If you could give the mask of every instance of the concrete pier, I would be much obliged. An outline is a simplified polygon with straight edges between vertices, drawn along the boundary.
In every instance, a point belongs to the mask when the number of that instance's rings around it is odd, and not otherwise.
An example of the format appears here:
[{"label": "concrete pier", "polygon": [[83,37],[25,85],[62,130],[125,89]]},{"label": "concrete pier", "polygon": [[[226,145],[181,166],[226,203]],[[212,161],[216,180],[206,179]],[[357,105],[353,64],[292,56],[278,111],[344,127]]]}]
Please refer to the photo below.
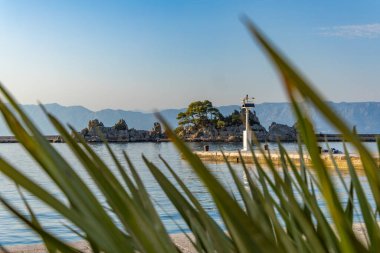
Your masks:
[{"label": "concrete pier", "polygon": [[[342,135],[343,134],[316,134],[317,140],[320,142],[326,142],[324,141],[331,142],[341,142],[345,141],[345,140]],[[359,139],[363,142],[376,142],[376,139],[380,137],[380,134],[358,134]]]},{"label": "concrete pier", "polygon": [[[194,153],[200,158],[204,161],[213,162],[225,162],[221,151],[195,151]],[[237,151],[225,151],[224,154],[229,162],[236,163],[240,163],[242,162]],[[343,154],[334,154],[333,156],[339,168],[348,168],[347,163],[347,157]],[[254,163],[254,161],[251,152],[242,152],[241,154],[243,159],[246,164],[250,164]],[[280,154],[275,152],[271,152],[271,159],[273,163],[277,166],[281,165],[281,159]],[[355,167],[362,167],[361,161],[358,155],[351,154],[349,157]],[[321,158],[324,162],[327,167],[333,167],[333,162],[331,159],[329,154],[321,154]],[[294,164],[300,165],[300,155],[294,152],[288,154]],[[257,153],[256,156],[260,164],[266,164],[265,157],[261,154]],[[312,164],[311,160],[310,155],[305,154],[303,158],[307,166]],[[380,164],[380,160],[379,157],[375,157],[377,164]]]}]

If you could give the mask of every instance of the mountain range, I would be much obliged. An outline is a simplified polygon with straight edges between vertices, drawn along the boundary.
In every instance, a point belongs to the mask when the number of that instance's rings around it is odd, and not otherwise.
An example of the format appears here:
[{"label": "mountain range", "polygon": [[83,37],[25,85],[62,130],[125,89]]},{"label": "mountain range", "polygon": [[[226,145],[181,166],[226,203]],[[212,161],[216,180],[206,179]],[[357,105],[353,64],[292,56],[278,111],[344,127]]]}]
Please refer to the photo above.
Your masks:
[{"label": "mountain range", "polygon": [[[78,130],[85,128],[89,120],[97,118],[107,126],[112,126],[120,119],[124,119],[130,128],[141,129],[147,130],[152,128],[153,123],[157,121],[154,113],[148,113],[135,111],[106,109],[98,111],[93,111],[81,106],[64,106],[54,103],[44,105],[45,108],[59,119],[63,124],[69,124]],[[329,102],[325,102],[351,126],[356,126],[358,133],[380,133],[380,102],[343,102],[339,103]],[[262,125],[268,129],[272,122],[290,125],[294,124],[295,120],[289,103],[263,103],[256,104],[255,111]],[[58,133],[49,122],[41,109],[39,105],[21,105],[24,110],[37,125],[45,135],[53,135]],[[315,124],[317,132],[324,133],[337,133],[318,113],[311,109],[309,112]],[[177,126],[176,116],[180,112],[185,111],[185,107],[181,109],[168,109],[160,111],[161,115],[174,127]],[[241,106],[235,105],[217,107],[223,115],[227,115],[235,110],[239,110]],[[5,136],[12,135],[2,118],[0,120],[0,136]]]}]

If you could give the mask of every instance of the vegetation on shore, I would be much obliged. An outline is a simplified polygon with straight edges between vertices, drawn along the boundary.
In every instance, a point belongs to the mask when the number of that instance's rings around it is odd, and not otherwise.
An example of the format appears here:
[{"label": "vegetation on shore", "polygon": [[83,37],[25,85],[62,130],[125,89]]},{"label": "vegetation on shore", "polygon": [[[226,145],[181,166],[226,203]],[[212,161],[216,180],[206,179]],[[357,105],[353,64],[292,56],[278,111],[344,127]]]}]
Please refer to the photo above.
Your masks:
[{"label": "vegetation on shore", "polygon": [[[195,101],[189,104],[185,112],[180,112],[177,117],[179,127],[176,129],[180,129],[186,127],[191,127],[200,128],[204,127],[213,126],[218,129],[230,126],[239,126],[244,124],[245,115],[243,111],[234,110],[230,115],[224,116],[217,108],[213,106],[211,101],[205,100],[203,101]],[[250,112],[249,120],[251,125],[255,123],[254,113]]]},{"label": "vegetation on shore", "polygon": [[[178,126],[175,130],[175,132],[182,140],[189,141],[211,141],[236,142],[242,140],[242,133],[245,128],[245,112],[242,110],[239,111],[235,110],[229,115],[224,116],[216,107],[214,107],[210,101],[207,100],[203,101],[197,101],[190,103],[186,111],[178,114],[177,118],[178,122]],[[265,140],[268,133],[264,127],[260,123],[258,118],[254,112],[250,111],[249,118],[249,124],[251,128],[255,133],[257,138],[261,141]]]},{"label": "vegetation on shore", "polygon": [[[188,226],[194,237],[193,246],[199,252],[380,252],[380,228],[377,222],[377,215],[380,208],[380,181],[379,166],[359,139],[327,105],[321,97],[268,41],[250,21],[244,20],[248,29],[279,72],[297,118],[297,127],[306,148],[312,159],[314,173],[303,164],[300,169],[295,167],[286,151],[280,144],[283,169],[279,170],[271,164],[270,155],[263,150],[256,151],[267,156],[267,163],[264,167],[255,160],[255,170],[250,170],[242,163],[247,179],[246,186],[227,162],[239,196],[233,195],[210,171],[175,134],[160,116],[170,138],[189,163],[190,168],[204,184],[222,219],[224,227],[217,224],[166,161],[161,159],[172,176],[171,180],[153,163],[143,156],[146,165]],[[49,118],[96,185],[107,202],[107,206],[103,206],[73,167],[49,144],[12,97],[4,88],[0,87],[1,95],[9,102],[9,106],[0,100],[0,109],[7,123],[20,142],[66,197],[67,202],[59,200],[36,181],[29,178],[8,162],[0,157],[0,171],[18,185],[21,189],[26,190],[68,220],[78,234],[88,241],[93,252],[156,252],[168,253],[181,251],[171,240],[139,175],[128,155],[124,154],[129,169],[124,168],[111,149],[107,146],[120,176],[116,176],[111,170],[83,139],[77,136],[81,140],[78,144],[52,114],[46,113]],[[330,175],[331,171],[321,161],[313,126],[303,106],[299,101],[306,101],[327,118],[359,152],[371,196],[366,195],[354,167],[347,158],[351,182],[340,181],[349,199],[342,199]],[[13,207],[9,201],[0,196],[0,202],[41,237],[50,252],[78,252],[76,250],[46,230],[25,200],[28,216]],[[362,227],[368,231],[366,238],[358,238],[352,227],[354,214],[363,220]],[[316,198],[323,198],[328,209],[322,210]],[[204,118],[199,118],[198,124],[204,124]],[[369,202],[370,198],[374,199],[374,207]],[[212,110],[209,115],[217,115]]]}]

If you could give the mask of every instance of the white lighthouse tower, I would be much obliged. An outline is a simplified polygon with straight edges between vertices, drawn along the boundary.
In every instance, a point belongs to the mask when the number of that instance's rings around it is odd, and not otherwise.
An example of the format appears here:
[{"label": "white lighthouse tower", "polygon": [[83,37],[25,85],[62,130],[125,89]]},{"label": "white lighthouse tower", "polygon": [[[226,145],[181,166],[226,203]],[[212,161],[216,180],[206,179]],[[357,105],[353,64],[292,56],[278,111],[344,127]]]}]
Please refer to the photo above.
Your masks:
[{"label": "white lighthouse tower", "polygon": [[254,106],[253,99],[255,98],[249,98],[247,94],[243,99],[242,102],[242,109],[246,110],[245,111],[245,124],[246,128],[243,132],[243,147],[242,151],[249,151],[252,140],[252,131],[249,122],[249,116],[250,108],[256,107]]}]

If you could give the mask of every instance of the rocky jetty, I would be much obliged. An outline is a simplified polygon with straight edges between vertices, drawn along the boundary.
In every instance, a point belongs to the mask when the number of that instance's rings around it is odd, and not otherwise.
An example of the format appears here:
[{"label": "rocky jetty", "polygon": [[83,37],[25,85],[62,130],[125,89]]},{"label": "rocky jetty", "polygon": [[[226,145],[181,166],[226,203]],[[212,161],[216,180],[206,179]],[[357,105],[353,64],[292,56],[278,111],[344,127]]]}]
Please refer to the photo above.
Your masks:
[{"label": "rocky jetty", "polygon": [[[97,119],[89,120],[87,128],[83,129],[79,134],[88,142],[100,142],[104,139],[110,142],[155,142],[168,139],[163,132],[160,123],[155,122],[151,130],[138,130],[133,128],[129,128],[125,120],[121,119],[111,127],[107,127]],[[216,124],[211,122],[202,126],[190,125],[179,127],[175,130],[178,136],[185,141],[192,142],[242,142],[243,131],[245,127],[243,123],[240,119],[241,113],[237,112],[232,116],[231,120],[227,120],[223,122],[225,124]],[[261,125],[259,120],[255,113],[251,113],[249,117],[250,126],[258,141],[263,142],[273,142],[278,141],[289,142],[297,140],[297,132],[295,127],[273,122],[268,131]],[[226,125],[225,122],[231,122]],[[233,117],[236,116],[236,121]]]},{"label": "rocky jetty", "polygon": [[[219,126],[216,124],[210,124],[201,127],[192,125],[177,128],[177,133],[179,137],[186,141],[193,142],[241,142],[245,126],[240,119],[238,123],[225,126]],[[278,141],[289,142],[293,142],[297,140],[297,132],[295,126],[289,126],[282,124],[277,124],[274,121],[267,131],[261,124],[255,112],[250,114],[249,119],[251,129],[259,142],[274,142]]]},{"label": "rocky jetty", "polygon": [[[188,127],[181,130],[176,133],[184,140],[191,142],[234,142],[241,142],[242,140],[243,131],[245,130],[245,126],[242,125],[238,126],[230,126],[218,129],[213,126],[209,126],[200,128]],[[278,141],[287,142],[292,142],[297,141],[297,132],[295,128],[286,125],[274,123],[270,127],[268,132],[262,125],[256,124],[251,126],[252,131],[256,137],[258,141],[263,142],[274,142]]]},{"label": "rocky jetty", "polygon": [[[218,129],[213,126],[204,127],[199,129],[198,128],[188,127],[184,129],[177,133],[183,140],[191,142],[224,142],[242,142],[242,134],[245,127],[242,125],[238,126],[230,126]],[[265,128],[261,126],[256,125],[251,127],[256,136],[259,141],[265,141],[266,136],[267,132]]]},{"label": "rocky jetty", "polygon": [[242,137],[239,133],[241,132],[243,128],[238,126],[230,127],[226,127],[222,129],[218,129],[212,125],[208,125],[210,126],[205,126],[201,128],[196,127],[192,126],[185,127],[177,131],[178,136],[185,141],[194,142],[218,142],[222,141],[229,142],[237,142],[242,141]]},{"label": "rocky jetty", "polygon": [[160,141],[166,138],[165,134],[163,134],[160,123],[155,122],[153,127],[151,131],[143,130],[137,130],[133,128],[129,129],[127,124],[124,119],[120,119],[113,127],[105,127],[104,124],[97,119],[89,120],[88,127],[82,130],[79,134],[88,142],[102,142],[103,138],[109,142],[153,142]]},{"label": "rocky jetty", "polygon": [[[243,131],[245,130],[245,126],[239,121],[239,123],[226,126],[218,126],[214,124],[210,124],[206,126],[199,127],[195,126],[188,126],[180,128],[177,128],[177,133],[179,137],[186,141],[193,142],[201,141],[208,142],[241,142],[242,140]],[[257,139],[257,140],[262,142],[267,140],[268,131],[261,125],[259,120],[255,113],[250,114],[250,122],[251,128]]]},{"label": "rocky jetty", "polygon": [[[255,110],[245,110],[248,108],[254,108],[255,106],[253,102],[249,102],[248,95],[243,100],[244,106],[239,110],[234,110],[231,114],[225,115],[220,112],[209,100],[199,101],[195,101],[189,104],[185,110],[177,115],[178,125],[176,132],[179,137],[186,141],[204,141],[215,142],[219,141],[230,142],[241,142],[243,138],[243,131],[250,128],[253,134],[253,138],[261,142],[286,141],[297,141],[297,132],[295,127],[290,127],[286,125],[273,123],[270,127],[268,132],[261,124]],[[244,126],[248,123],[249,127]]]}]

